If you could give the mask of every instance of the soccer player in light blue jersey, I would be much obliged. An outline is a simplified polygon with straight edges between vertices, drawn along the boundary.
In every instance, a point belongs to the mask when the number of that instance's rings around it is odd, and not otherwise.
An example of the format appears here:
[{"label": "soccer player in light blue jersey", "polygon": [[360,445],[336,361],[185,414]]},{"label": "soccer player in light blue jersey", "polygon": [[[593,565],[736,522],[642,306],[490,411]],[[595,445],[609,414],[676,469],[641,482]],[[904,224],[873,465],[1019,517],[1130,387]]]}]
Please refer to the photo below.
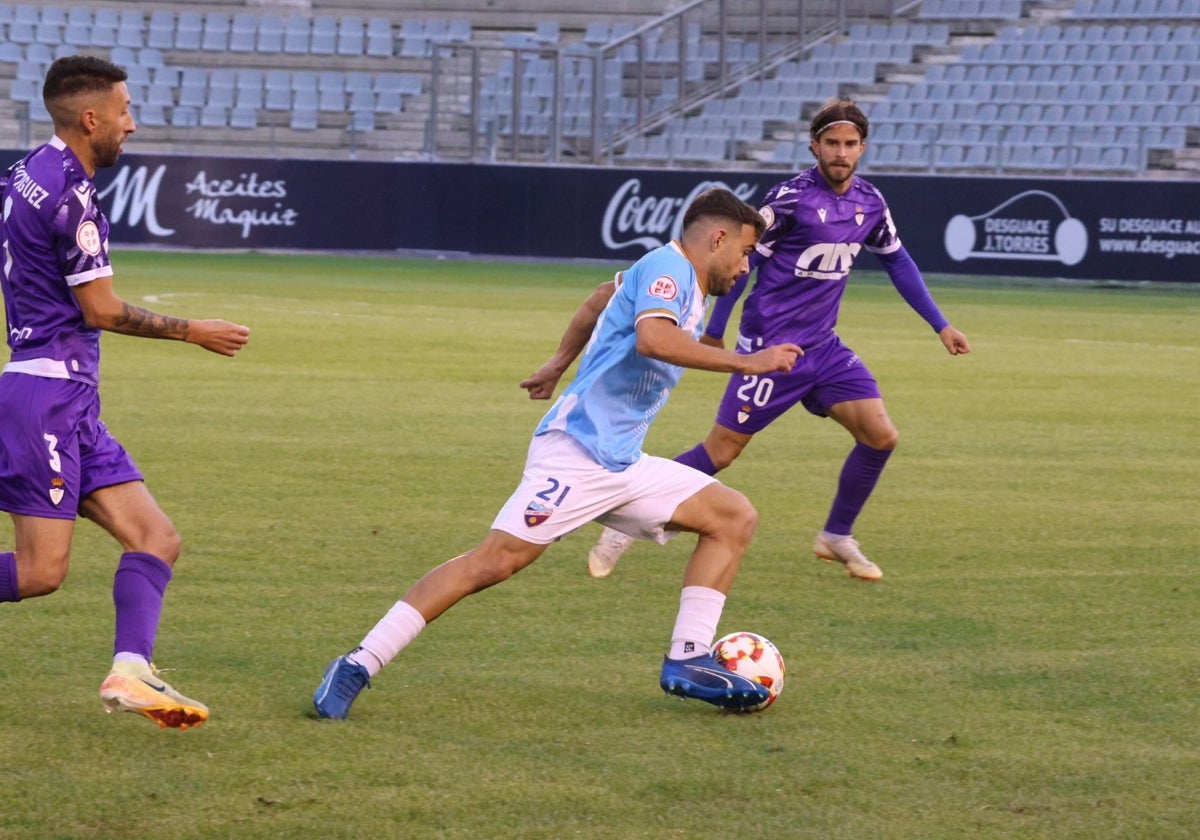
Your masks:
[{"label": "soccer player in light blue jersey", "polygon": [[[708,438],[675,459],[712,476],[732,463],[757,433],[799,402],[815,416],[834,418],[856,441],[843,466],[829,516],[814,542],[814,553],[821,559],[842,563],[851,576],[866,580],[880,580],[883,571],[863,554],[851,531],[897,443],[898,434],[887,414],[876,380],[859,357],[833,332],[852,265],[862,249],[876,255],[903,299],[931,326],[950,355],[969,353],[969,341],[938,310],[914,261],[902,245],[881,192],[854,172],[867,142],[868,120],[851,100],[831,100],[810,122],[810,148],[817,164],[770,189],[761,211],[768,225],[749,263],[757,278],[743,308],[736,345],[738,352],[751,353],[763,346],[784,341],[802,346],[805,357],[790,371],[765,374],[733,373]],[[596,577],[606,577],[635,537],[617,528],[605,528],[588,557],[589,572]],[[720,347],[732,307],[747,284],[748,276],[715,305],[703,339]]]},{"label": "soccer player in light blue jersey", "polygon": [[191,342],[218,354],[233,356],[248,340],[248,328],[221,320],[188,320],[163,316],[125,302],[115,294],[108,250],[108,223],[97,204],[93,177],[97,168],[115,165],[127,137],[135,131],[124,69],[96,57],[70,56],[54,61],[47,73],[42,94],[54,125],[54,136],[13,165],[0,180],[3,291],[11,359],[0,375],[0,508],[12,515],[16,549],[0,553],[0,604],[53,593],[66,577],[75,519],[81,515],[98,523],[124,547],[114,577],[115,634],[113,667],[99,689],[107,709],[137,712],[164,726],[185,728],[203,723],[209,713],[203,704],[182,695],[158,677],[150,665],[165,590],[180,550],[180,538],[144,484],[137,466],[100,420],[98,387],[100,331]]},{"label": "soccer player in light blue jersey", "polygon": [[647,428],[686,368],[757,375],[790,370],[801,351],[789,342],[764,346],[752,353],[736,353],[699,343],[707,295],[723,296],[743,272],[763,226],[758,212],[727,190],[714,188],[698,196],[686,211],[680,239],[649,253],[591,297],[572,320],[560,345],[574,358],[587,343],[577,374],[534,431],[521,482],[495,519],[488,534],[479,546],[433,569],[414,584],[353,650],[331,661],[313,698],[319,716],[343,720],[357,696],[373,677],[435,619],[466,596],[505,580],[537,559],[551,543],[594,519],[661,543],[677,531],[695,532],[699,540],[685,570],[679,610],[659,682],[666,692],[732,708],[752,707],[766,700],[766,688],[721,667],[709,653],[726,597],[756,526],[757,513],[744,496],[690,467],[641,452]]}]

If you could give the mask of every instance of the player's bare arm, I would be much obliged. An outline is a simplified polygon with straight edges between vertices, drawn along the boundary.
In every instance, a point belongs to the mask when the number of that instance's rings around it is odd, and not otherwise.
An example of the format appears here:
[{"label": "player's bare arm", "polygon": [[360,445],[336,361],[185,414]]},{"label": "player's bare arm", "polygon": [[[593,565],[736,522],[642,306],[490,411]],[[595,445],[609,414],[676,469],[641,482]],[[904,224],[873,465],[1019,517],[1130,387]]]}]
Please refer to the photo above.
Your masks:
[{"label": "player's bare arm", "polygon": [[948,325],[939,332],[940,339],[947,350],[951,355],[960,355],[970,353],[970,345],[966,335],[952,326]]},{"label": "player's bare arm", "polygon": [[549,399],[553,394],[560,378],[583,350],[589,339],[602,312],[615,292],[619,282],[609,280],[599,285],[583,303],[570,322],[554,354],[529,377],[520,383],[520,387],[528,390],[530,399]]},{"label": "player's bare arm", "polygon": [[752,354],[741,354],[704,344],[685,334],[671,319],[664,317],[647,317],[638,322],[636,350],[644,356],[688,368],[729,373],[754,374],[790,371],[803,351],[798,345],[787,343],[771,346]]},{"label": "player's bare arm", "polygon": [[249,335],[248,327],[219,319],[194,320],[163,315],[125,301],[116,295],[112,288],[112,279],[105,277],[76,286],[73,290],[86,323],[91,327],[125,335],[183,341],[195,344],[220,355],[233,356],[247,343]]}]

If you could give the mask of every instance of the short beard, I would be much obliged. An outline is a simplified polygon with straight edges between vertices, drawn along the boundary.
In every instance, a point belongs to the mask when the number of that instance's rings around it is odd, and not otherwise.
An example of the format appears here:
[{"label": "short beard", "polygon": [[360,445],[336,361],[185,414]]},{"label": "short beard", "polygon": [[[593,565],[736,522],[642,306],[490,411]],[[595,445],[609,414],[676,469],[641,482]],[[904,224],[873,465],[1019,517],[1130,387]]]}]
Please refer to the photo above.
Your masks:
[{"label": "short beard", "polygon": [[114,166],[120,155],[120,144],[118,143],[111,146],[105,146],[94,148],[94,162],[97,168],[106,168]]}]

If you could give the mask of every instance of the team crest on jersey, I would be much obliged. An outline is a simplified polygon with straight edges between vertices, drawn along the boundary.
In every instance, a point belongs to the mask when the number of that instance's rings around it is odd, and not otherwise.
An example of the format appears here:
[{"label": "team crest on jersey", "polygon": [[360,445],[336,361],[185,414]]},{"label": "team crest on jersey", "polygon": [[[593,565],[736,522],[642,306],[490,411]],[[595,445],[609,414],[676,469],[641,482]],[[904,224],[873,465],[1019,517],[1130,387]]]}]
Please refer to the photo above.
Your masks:
[{"label": "team crest on jersey", "polygon": [[99,254],[101,249],[101,242],[99,233],[96,222],[89,220],[84,222],[77,228],[76,235],[76,241],[82,251],[91,256],[95,256]]},{"label": "team crest on jersey", "polygon": [[55,477],[51,482],[51,486],[48,492],[49,497],[54,505],[59,505],[65,495],[64,485],[65,483],[61,477]]},{"label": "team crest on jersey", "polygon": [[863,223],[865,218],[865,214],[864,209],[860,206],[856,206],[855,211],[855,220],[860,227]]},{"label": "team crest on jersey", "polygon": [[524,513],[524,518],[525,524],[529,527],[535,527],[546,521],[553,514],[553,509],[545,506],[535,501],[529,503]]},{"label": "team crest on jersey", "polygon": [[751,410],[750,406],[743,405],[737,414],[738,423],[745,423],[749,419]]},{"label": "team crest on jersey", "polygon": [[666,276],[662,276],[651,283],[648,290],[649,294],[656,296],[668,301],[674,300],[678,293],[678,288],[673,278]]}]

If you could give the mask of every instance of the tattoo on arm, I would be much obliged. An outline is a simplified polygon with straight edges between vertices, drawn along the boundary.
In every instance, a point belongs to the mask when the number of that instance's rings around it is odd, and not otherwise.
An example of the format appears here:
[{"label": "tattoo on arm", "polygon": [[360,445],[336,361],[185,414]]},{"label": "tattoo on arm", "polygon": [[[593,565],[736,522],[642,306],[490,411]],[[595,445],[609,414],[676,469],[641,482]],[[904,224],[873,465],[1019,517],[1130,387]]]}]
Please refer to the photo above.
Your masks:
[{"label": "tattoo on arm", "polygon": [[189,320],[161,315],[141,307],[123,303],[121,313],[110,328],[113,332],[144,337],[181,340],[186,341],[188,337]]}]

